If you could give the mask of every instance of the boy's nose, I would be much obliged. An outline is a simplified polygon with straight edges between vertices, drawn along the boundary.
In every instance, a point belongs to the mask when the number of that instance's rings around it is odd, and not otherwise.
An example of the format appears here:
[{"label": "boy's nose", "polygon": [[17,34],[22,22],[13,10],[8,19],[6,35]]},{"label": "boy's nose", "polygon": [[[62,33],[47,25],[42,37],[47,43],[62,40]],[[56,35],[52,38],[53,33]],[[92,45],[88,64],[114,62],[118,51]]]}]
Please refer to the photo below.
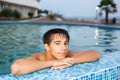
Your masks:
[{"label": "boy's nose", "polygon": [[67,49],[67,46],[66,45],[62,45],[61,48],[65,50]]}]

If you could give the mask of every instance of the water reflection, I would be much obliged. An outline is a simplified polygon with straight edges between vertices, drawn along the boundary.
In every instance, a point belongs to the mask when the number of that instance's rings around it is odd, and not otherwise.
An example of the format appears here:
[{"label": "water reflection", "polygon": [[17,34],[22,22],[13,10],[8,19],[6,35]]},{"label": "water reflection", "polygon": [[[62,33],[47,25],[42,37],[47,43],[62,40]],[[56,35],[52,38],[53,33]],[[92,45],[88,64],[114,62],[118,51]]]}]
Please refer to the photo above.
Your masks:
[{"label": "water reflection", "polygon": [[95,30],[95,37],[94,37],[97,41],[96,40],[96,44],[98,47],[102,46],[103,47],[103,51],[106,52],[111,52],[119,50],[117,48],[116,50],[115,42],[116,44],[116,40],[119,38],[115,35],[116,33],[116,31],[112,30],[107,30],[103,29],[105,30],[97,28]]}]

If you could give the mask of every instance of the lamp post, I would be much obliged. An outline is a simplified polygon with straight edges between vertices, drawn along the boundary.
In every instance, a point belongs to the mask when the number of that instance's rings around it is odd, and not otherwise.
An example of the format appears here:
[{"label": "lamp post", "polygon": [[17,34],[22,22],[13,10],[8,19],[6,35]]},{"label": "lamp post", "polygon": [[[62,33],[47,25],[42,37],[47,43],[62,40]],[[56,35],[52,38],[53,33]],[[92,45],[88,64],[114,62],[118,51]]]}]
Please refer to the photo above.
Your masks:
[{"label": "lamp post", "polygon": [[98,12],[99,8],[100,7],[96,6],[96,21],[98,18]]}]

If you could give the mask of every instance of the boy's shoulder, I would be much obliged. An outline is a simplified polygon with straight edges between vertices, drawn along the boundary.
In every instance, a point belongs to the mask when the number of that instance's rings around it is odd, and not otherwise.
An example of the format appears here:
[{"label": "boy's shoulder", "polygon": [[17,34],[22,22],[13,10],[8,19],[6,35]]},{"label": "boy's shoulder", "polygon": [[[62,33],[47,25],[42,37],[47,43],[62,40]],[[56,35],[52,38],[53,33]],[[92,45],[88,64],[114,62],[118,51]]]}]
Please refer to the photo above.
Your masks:
[{"label": "boy's shoulder", "polygon": [[40,53],[35,53],[30,56],[33,57],[37,59],[38,60],[45,60],[45,53],[43,52],[38,52]]}]

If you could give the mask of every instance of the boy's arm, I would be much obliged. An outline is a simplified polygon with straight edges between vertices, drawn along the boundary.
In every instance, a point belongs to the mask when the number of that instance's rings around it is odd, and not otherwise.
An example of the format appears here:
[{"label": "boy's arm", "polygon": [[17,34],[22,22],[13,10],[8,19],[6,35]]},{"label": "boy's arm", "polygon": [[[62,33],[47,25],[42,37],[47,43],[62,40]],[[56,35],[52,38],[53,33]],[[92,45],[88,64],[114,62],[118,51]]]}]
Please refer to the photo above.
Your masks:
[{"label": "boy's arm", "polygon": [[90,51],[77,52],[71,52],[71,57],[74,58],[74,62],[77,63],[91,62],[98,60],[101,56],[99,52],[92,50],[88,50]]},{"label": "boy's arm", "polygon": [[[69,56],[68,56],[71,61],[67,62],[71,64],[69,65],[62,65],[56,66],[52,66],[52,69],[56,69],[69,67],[73,65],[74,64],[79,63],[92,62],[98,60],[101,56],[99,52],[92,50],[88,51],[80,52],[69,52]],[[66,61],[65,58],[64,60]],[[67,59],[67,58],[66,57],[66,59]]]},{"label": "boy's arm", "polygon": [[31,57],[19,59],[14,62],[11,67],[11,70],[12,74],[17,75],[25,74],[29,73],[42,69],[50,67],[52,68],[54,66],[61,66],[62,65],[71,66],[73,61],[72,60],[71,58],[67,58],[60,60],[45,60],[47,61],[43,60],[37,60],[36,58],[29,56]]},{"label": "boy's arm", "polygon": [[39,70],[45,68],[51,67],[53,65],[54,61],[50,60],[52,61],[41,61],[33,59],[29,59],[25,58],[26,59],[19,59],[14,62],[11,67],[11,70],[12,74],[16,75],[25,74]]}]

